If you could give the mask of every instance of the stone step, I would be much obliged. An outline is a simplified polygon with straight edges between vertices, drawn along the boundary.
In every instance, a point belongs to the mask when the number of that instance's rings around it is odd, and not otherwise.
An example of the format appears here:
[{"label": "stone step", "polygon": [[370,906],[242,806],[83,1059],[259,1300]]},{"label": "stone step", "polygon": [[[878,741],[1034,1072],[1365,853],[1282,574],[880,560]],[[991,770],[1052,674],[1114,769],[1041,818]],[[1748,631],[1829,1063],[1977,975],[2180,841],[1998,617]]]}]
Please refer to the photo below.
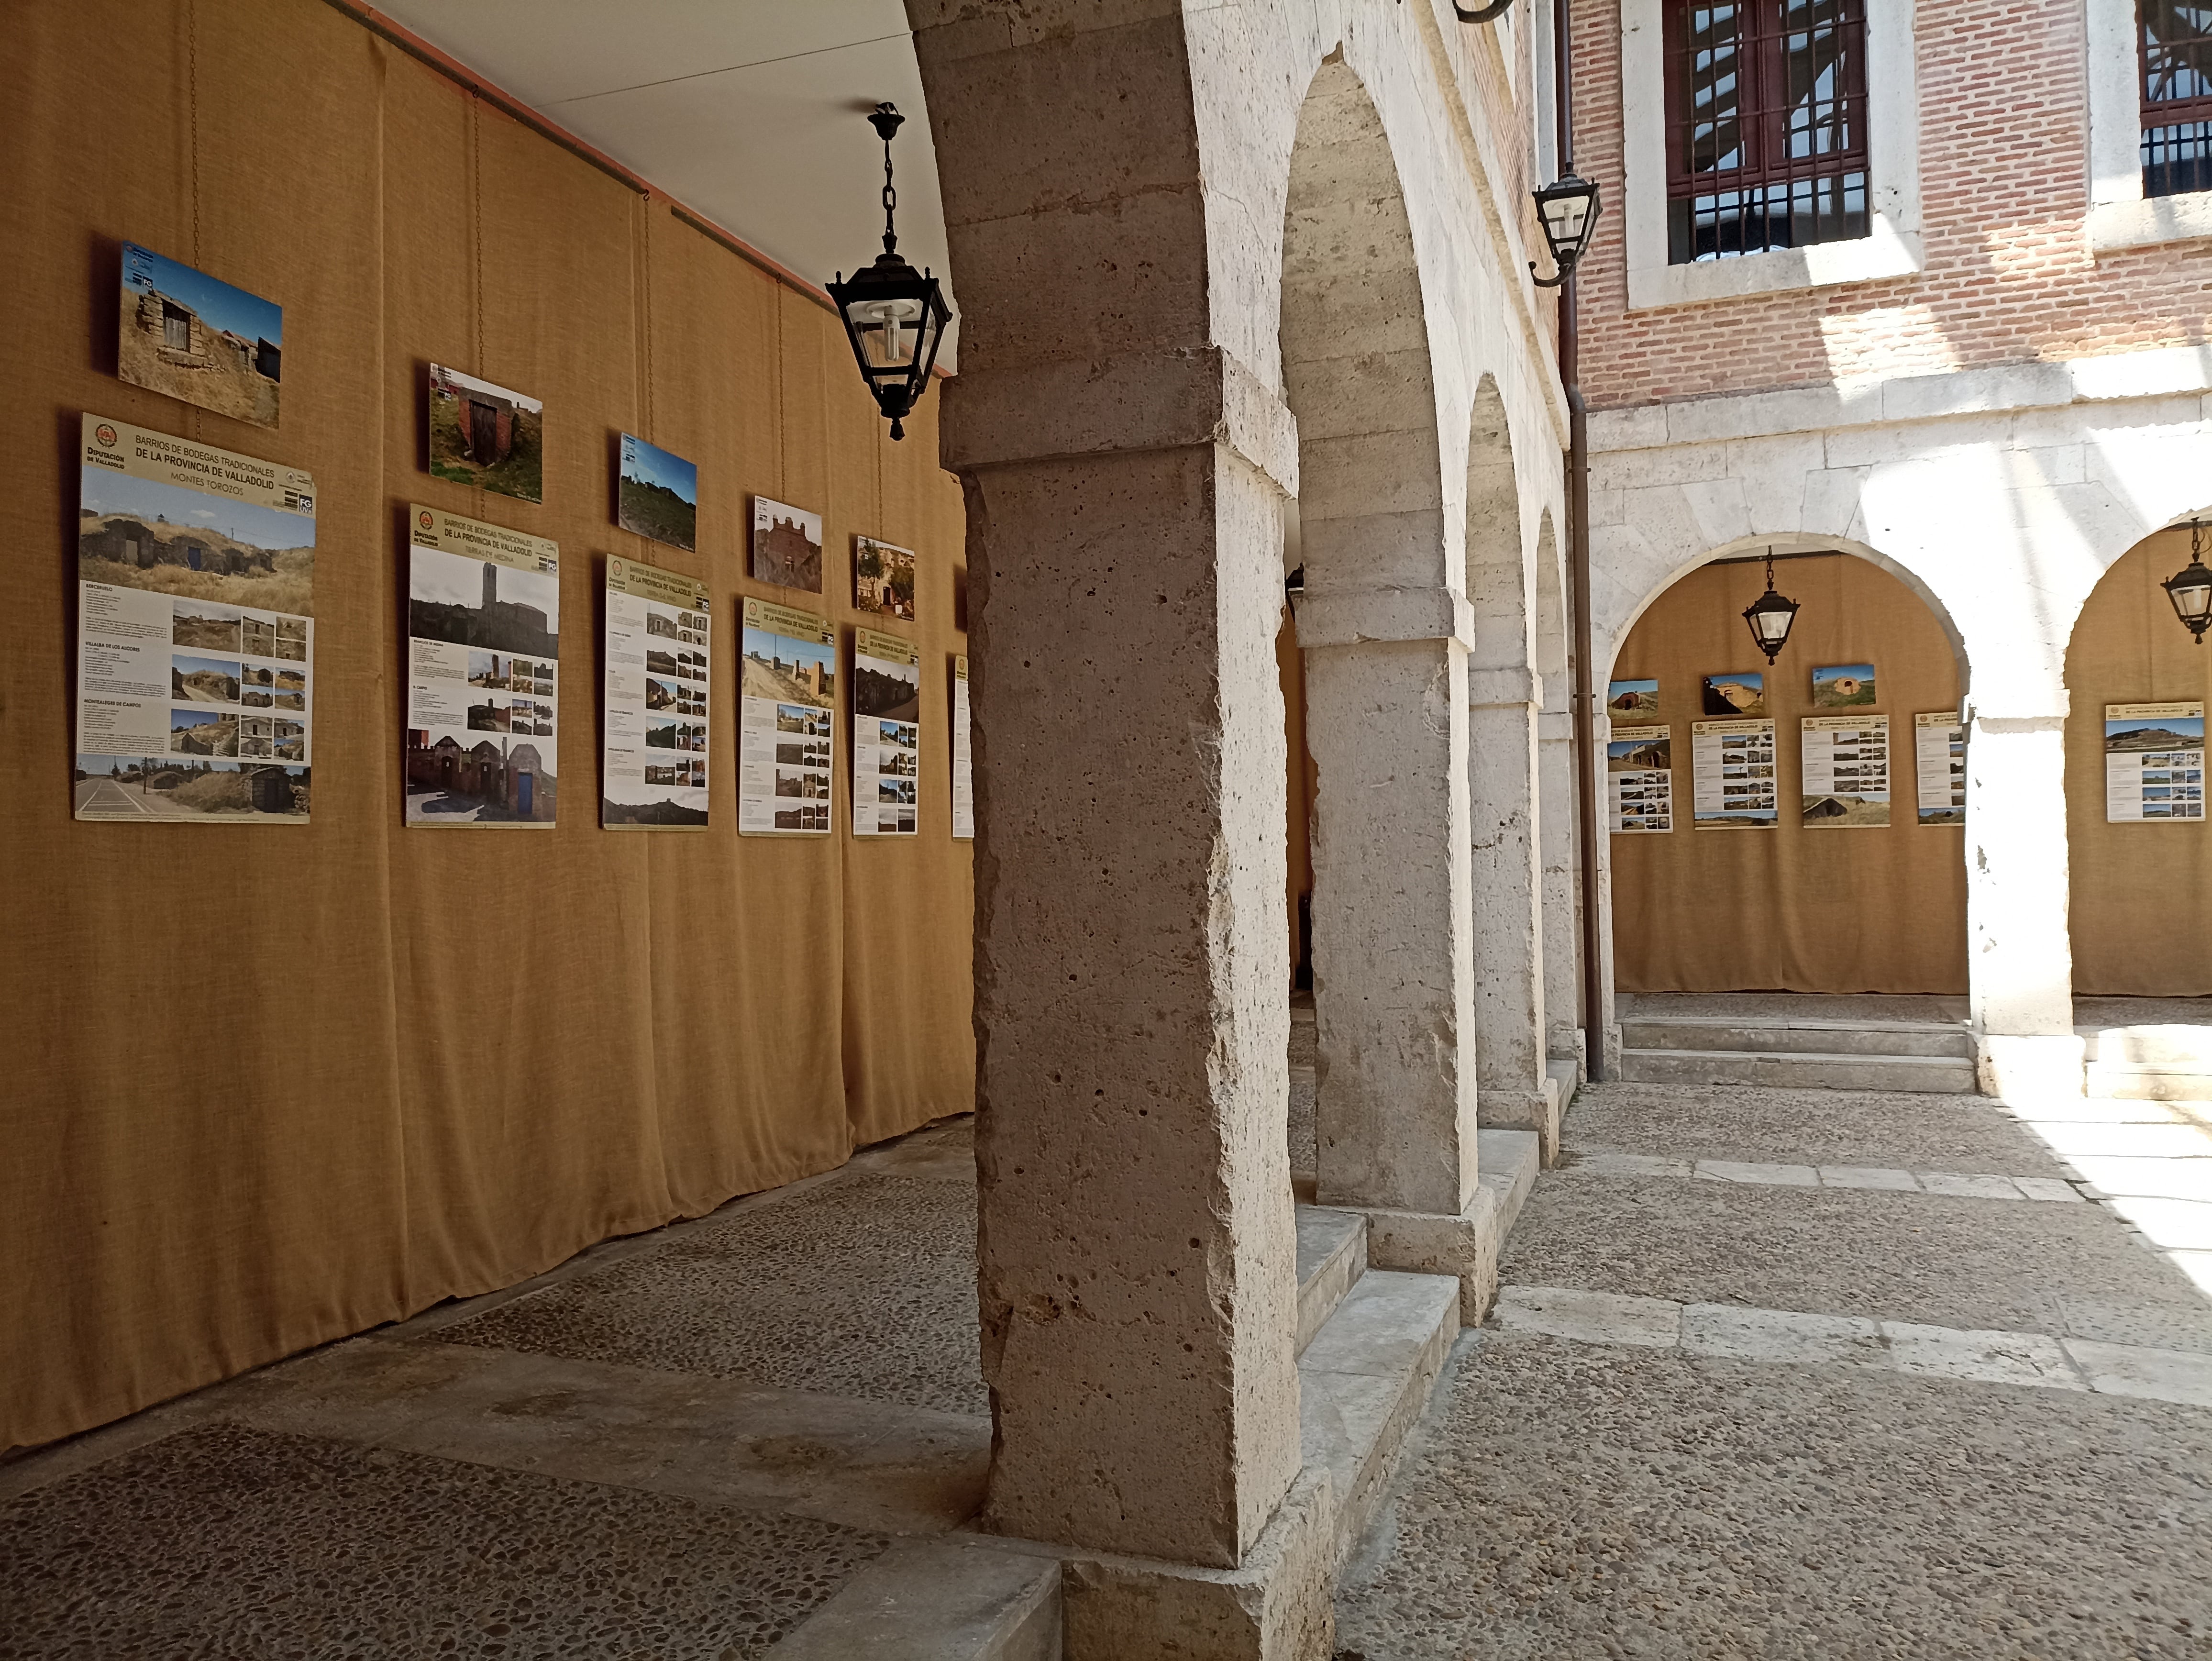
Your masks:
[{"label": "stone step", "polygon": [[1824,1053],[1753,1053],[1743,1051],[1625,1048],[1621,1053],[1622,1077],[1627,1082],[1747,1085],[1783,1088],[1819,1088],[1899,1092],[1970,1094],[1978,1090],[1973,1062],[1955,1057]]},{"label": "stone step", "polygon": [[776,1661],[1062,1661],[1062,1566],[1056,1556],[1000,1549],[963,1538],[901,1540],[858,1573],[795,1629],[766,1652]]},{"label": "stone step", "polygon": [[2157,1070],[2212,1074],[2212,1026],[2172,1025],[2119,1027],[2076,1027],[2076,1033],[2084,1039],[2086,1057],[2089,1062],[2150,1067]]},{"label": "stone step", "polygon": [[1306,1467],[1325,1466],[1331,1475],[1336,1519],[1336,1556],[1341,1563],[1376,1518],[1405,1442],[1425,1410],[1445,1359],[1460,1330],[1460,1284],[1455,1277],[1370,1269],[1352,1289],[1299,1359],[1303,1459]]},{"label": "stone step", "polygon": [[1297,1352],[1302,1354],[1367,1270],[1368,1220],[1363,1214],[1302,1205],[1296,1207],[1297,1298]]},{"label": "stone step", "polygon": [[2185,1070],[2185,1064],[2091,1060],[2086,1068],[2086,1094],[2092,1098],[2196,1102],[2212,1101],[2212,1065],[2197,1064],[2197,1070]]},{"label": "stone step", "polygon": [[1800,1018],[1747,1020],[1720,1017],[1628,1017],[1622,1020],[1622,1043],[1629,1049],[1747,1052],[1764,1055],[1804,1054],[1938,1057],[1972,1061],[1972,1037],[1963,1023],[1843,1022]]},{"label": "stone step", "polygon": [[1492,1191],[1496,1207],[1498,1236],[1501,1247],[1541,1169],[1540,1137],[1535,1131],[1481,1128],[1477,1133],[1477,1165],[1480,1183]]}]

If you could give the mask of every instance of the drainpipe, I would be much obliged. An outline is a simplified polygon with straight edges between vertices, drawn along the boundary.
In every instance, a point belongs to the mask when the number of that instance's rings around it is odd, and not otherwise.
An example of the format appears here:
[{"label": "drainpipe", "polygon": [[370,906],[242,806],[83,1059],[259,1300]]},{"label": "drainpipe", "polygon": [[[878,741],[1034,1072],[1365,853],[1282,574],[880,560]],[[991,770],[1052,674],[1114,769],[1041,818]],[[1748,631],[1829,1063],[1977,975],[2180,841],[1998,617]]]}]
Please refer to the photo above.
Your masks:
[{"label": "drainpipe", "polygon": [[[1571,272],[1559,290],[1559,362],[1570,414],[1566,484],[1574,659],[1573,745],[1579,837],[1582,952],[1581,979],[1587,1078],[1594,1083],[1604,1080],[1603,1008],[1598,886],[1599,817],[1595,794],[1596,734],[1592,660],[1587,410],[1579,385],[1578,277]],[[1555,97],[1559,173],[1573,172],[1573,132],[1571,68],[1571,0],[1554,0]]]}]

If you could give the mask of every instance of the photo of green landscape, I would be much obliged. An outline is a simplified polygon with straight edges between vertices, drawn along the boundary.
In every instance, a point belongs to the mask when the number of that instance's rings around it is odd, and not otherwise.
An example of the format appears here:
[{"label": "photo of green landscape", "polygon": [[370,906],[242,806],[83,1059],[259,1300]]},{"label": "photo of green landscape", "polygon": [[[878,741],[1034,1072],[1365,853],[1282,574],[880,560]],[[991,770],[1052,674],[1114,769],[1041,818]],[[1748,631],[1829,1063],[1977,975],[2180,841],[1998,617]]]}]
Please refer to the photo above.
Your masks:
[{"label": "photo of green landscape", "polygon": [[620,435],[620,463],[617,494],[617,524],[633,532],[686,550],[696,547],[697,471],[695,465],[627,433]]}]

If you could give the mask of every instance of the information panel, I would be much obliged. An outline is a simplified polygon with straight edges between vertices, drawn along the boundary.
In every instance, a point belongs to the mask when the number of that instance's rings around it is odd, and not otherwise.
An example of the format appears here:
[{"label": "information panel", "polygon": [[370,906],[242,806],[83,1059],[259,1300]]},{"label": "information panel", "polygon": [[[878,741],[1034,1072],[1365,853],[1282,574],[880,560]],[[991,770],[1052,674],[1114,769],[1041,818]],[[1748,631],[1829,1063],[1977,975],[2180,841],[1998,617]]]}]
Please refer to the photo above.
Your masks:
[{"label": "information panel", "polygon": [[1671,728],[1665,725],[1632,727],[1613,726],[1607,747],[1607,783],[1612,829],[1614,834],[1655,834],[1672,831],[1672,799]]},{"label": "information panel", "polygon": [[1889,730],[1887,715],[1806,717],[1801,722],[1802,822],[1806,829],[1881,827],[1891,824],[1888,746]]},{"label": "information panel", "polygon": [[306,822],[309,813],[313,712],[315,491],[309,474],[88,413],[82,417],[80,468],[77,723],[72,801],[78,819],[212,823]]},{"label": "information panel", "polygon": [[921,683],[920,655],[910,642],[864,627],[855,630],[854,647],[852,830],[856,837],[917,835]]},{"label": "information panel", "polygon": [[963,654],[953,658],[953,676],[951,691],[951,821],[953,839],[972,840],[975,835],[974,802],[968,669],[968,659]]},{"label": "information panel", "polygon": [[2204,707],[2202,701],[2106,706],[2106,817],[2108,823],[2203,818]]},{"label": "information panel", "polygon": [[1921,713],[1915,715],[1915,751],[1918,823],[1924,824],[1964,824],[1966,781],[1965,732],[1954,712]]},{"label": "information panel", "polygon": [[739,834],[828,835],[831,829],[836,649],[834,631],[825,618],[749,597],[744,602],[740,698],[738,819]]},{"label": "information panel", "polygon": [[405,824],[427,828],[552,828],[556,811],[559,591],[558,548],[553,541],[413,503],[410,508],[408,724],[404,745]]},{"label": "information panel", "polygon": [[687,575],[611,557],[606,563],[605,593],[602,826],[608,829],[645,828],[704,829],[708,824],[710,598],[706,585]]},{"label": "information panel", "polygon": [[1693,758],[1693,827],[1701,830],[1774,828],[1778,821],[1776,766],[1775,722],[1769,719],[1706,721],[1692,723]]}]

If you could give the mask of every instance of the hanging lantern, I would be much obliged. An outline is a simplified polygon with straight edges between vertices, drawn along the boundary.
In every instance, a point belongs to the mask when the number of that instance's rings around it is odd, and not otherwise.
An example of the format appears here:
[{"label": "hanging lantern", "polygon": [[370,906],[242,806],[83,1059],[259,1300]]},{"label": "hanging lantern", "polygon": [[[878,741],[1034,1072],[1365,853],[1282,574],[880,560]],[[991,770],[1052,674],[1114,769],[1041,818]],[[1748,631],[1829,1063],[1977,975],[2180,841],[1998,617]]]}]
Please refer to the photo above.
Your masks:
[{"label": "hanging lantern", "polygon": [[2191,522],[2191,563],[2161,584],[2181,622],[2191,631],[2193,643],[2201,646],[2208,627],[2212,627],[2212,571],[2203,564],[2201,522],[2193,519]]},{"label": "hanging lantern", "polygon": [[1742,613],[1754,639],[1771,666],[1788,638],[1800,605],[1776,593],[1773,580],[1773,557],[1771,548],[1766,555],[1765,593]]},{"label": "hanging lantern", "polygon": [[903,437],[902,420],[926,392],[944,332],[952,317],[937,279],[927,270],[918,272],[897,253],[894,220],[896,200],[890,144],[904,118],[888,102],[879,104],[867,118],[884,143],[884,178],[882,201],[885,214],[883,254],[846,282],[842,274],[826,287],[840,314],[867,387],[890,423],[893,440]]},{"label": "hanging lantern", "polygon": [[[1553,277],[1534,277],[1536,287],[1556,287],[1567,279],[1587,249],[1601,210],[1599,186],[1571,173],[1533,195],[1556,271]],[[1535,270],[1534,261],[1530,263],[1532,276]]]}]

